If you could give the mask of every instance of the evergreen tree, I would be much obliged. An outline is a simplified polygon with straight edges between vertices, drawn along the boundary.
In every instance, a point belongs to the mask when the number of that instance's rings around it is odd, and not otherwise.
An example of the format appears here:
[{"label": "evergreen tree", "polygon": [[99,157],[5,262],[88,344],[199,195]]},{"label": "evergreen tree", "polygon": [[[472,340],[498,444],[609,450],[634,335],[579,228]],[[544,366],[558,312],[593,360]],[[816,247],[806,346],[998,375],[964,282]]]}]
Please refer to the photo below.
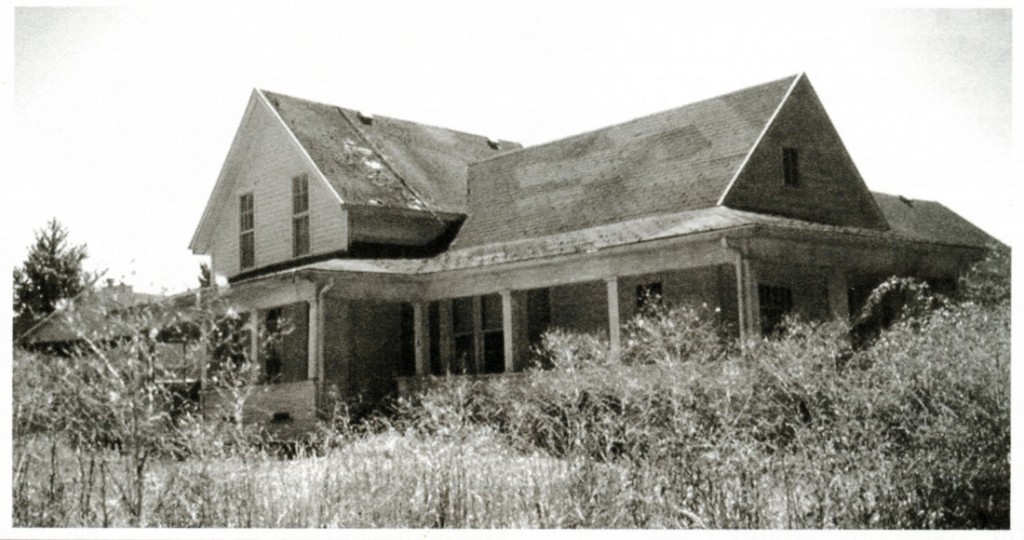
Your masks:
[{"label": "evergreen tree", "polygon": [[14,269],[14,290],[15,336],[26,330],[41,319],[54,311],[61,300],[73,298],[87,286],[87,275],[82,268],[82,262],[87,256],[86,245],[69,246],[67,239],[68,232],[55,218],[50,220],[45,229],[35,231],[35,240],[24,263]]}]

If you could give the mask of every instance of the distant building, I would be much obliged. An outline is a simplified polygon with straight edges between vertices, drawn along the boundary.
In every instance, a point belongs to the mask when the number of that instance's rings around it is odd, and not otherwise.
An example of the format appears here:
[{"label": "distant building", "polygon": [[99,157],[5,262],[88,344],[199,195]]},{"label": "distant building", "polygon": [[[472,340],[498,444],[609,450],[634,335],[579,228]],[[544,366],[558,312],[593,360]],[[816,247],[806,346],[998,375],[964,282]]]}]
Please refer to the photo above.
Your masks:
[{"label": "distant building", "polygon": [[331,396],[377,395],[394,386],[396,378],[459,373],[507,373],[523,369],[530,348],[549,327],[607,334],[613,355],[620,349],[620,327],[652,293],[676,303],[698,303],[720,308],[721,320],[743,339],[757,338],[788,312],[815,319],[848,318],[876,284],[892,274],[919,276],[940,287],[953,287],[958,274],[983,255],[990,236],[940,204],[869,192],[807,78],[800,74],[587,133],[533,147],[255,90],[190,246],[194,253],[211,256],[214,273],[228,277],[227,297],[246,312],[249,332],[288,322],[294,330],[269,350],[250,340],[250,357],[263,364],[270,380],[251,407],[251,420],[309,422]]}]

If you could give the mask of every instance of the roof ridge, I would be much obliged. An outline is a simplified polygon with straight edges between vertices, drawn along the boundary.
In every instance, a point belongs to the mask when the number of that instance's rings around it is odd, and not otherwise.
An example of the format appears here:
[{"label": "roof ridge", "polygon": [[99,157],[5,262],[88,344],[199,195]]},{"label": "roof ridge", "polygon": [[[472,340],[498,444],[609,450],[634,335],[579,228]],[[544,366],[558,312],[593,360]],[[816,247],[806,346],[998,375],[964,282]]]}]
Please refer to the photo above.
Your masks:
[{"label": "roof ridge", "polygon": [[748,150],[743,160],[733,173],[732,177],[719,197],[716,204],[718,206],[724,206],[725,200],[735,185],[737,181],[779,115],[793,94],[800,81],[806,78],[805,72],[802,72],[793,77],[785,93],[779,101],[775,108],[762,127],[760,132]]},{"label": "roof ridge", "polygon": [[761,87],[779,83],[783,81],[796,81],[805,74],[801,72],[797,74],[757,84],[726,93],[720,94],[684,104],[673,108],[667,109],[633,118],[622,122],[612,124],[560,138],[512,150],[473,162],[472,165],[507,157],[514,154],[519,154],[526,151],[548,147],[553,145],[596,134],[614,128],[622,127],[637,123],[670,113],[680,111],[687,108],[727,97]]},{"label": "roof ridge", "polygon": [[[373,113],[374,119],[384,119],[388,121],[407,123],[429,128],[442,130],[475,138],[485,141],[493,138],[489,136],[443,126],[412,120]],[[285,97],[289,99],[295,100],[331,108],[340,109],[347,112],[354,112],[358,114],[362,110],[337,105],[320,101],[313,100],[279,92],[275,92],[256,88],[261,92],[267,95],[275,95]],[[522,146],[519,142],[508,139],[500,139],[500,142],[514,144]]]}]

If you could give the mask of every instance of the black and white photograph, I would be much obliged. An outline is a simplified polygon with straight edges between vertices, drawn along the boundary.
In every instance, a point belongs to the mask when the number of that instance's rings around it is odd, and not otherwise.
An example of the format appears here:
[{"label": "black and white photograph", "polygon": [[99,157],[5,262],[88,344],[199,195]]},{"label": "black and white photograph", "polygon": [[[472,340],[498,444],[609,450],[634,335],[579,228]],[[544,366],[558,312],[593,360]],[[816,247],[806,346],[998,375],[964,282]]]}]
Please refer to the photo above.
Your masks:
[{"label": "black and white photograph", "polygon": [[1022,463],[1011,447],[1011,247],[1019,234],[1022,173],[1013,142],[1013,11],[1010,2],[933,5],[892,3],[579,1],[387,2],[134,3],[7,6],[12,62],[6,76],[3,251],[13,273],[10,347],[3,378],[3,460],[11,486],[0,494],[2,535],[19,538],[167,535],[240,538],[293,528],[437,538],[465,529],[514,534],[511,530],[765,530],[990,531],[988,538],[1008,538],[1020,524],[1020,496],[1011,499],[1011,469]]}]

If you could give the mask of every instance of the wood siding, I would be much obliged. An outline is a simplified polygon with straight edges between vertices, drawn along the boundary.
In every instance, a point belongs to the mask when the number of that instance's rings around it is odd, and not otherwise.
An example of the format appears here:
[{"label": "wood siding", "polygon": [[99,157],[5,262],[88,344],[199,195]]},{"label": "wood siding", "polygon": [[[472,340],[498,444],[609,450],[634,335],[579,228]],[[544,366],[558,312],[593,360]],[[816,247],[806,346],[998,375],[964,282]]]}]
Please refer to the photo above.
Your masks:
[{"label": "wood siding", "polygon": [[[733,208],[789,217],[833,225],[880,229],[888,228],[871,195],[809,82],[803,78],[796,86],[724,198],[724,205]],[[785,148],[796,150],[799,186],[786,185],[784,163]]]},{"label": "wood siding", "polygon": [[254,201],[255,241],[255,268],[292,260],[292,178],[303,173],[309,177],[310,256],[347,249],[347,215],[329,189],[318,177],[318,173],[290,139],[290,135],[263,104],[257,103],[250,120],[238,137],[248,138],[239,158],[227,165],[227,188],[222,198],[211,248],[212,268],[215,273],[231,277],[241,272],[239,256],[239,196],[244,193],[252,193]]}]

